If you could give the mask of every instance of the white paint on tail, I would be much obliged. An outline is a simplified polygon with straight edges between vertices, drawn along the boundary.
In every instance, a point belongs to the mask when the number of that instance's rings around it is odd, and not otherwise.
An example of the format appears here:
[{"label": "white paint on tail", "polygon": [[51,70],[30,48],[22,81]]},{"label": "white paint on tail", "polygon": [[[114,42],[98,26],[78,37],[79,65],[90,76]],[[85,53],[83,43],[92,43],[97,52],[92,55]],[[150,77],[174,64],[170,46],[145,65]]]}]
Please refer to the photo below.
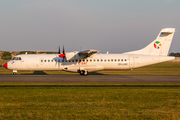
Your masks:
[{"label": "white paint on tail", "polygon": [[123,54],[134,54],[149,55],[167,56],[169,51],[172,40],[175,32],[175,28],[164,28],[166,29],[162,29],[156,39],[144,48],[139,50],[134,51],[125,53]]}]

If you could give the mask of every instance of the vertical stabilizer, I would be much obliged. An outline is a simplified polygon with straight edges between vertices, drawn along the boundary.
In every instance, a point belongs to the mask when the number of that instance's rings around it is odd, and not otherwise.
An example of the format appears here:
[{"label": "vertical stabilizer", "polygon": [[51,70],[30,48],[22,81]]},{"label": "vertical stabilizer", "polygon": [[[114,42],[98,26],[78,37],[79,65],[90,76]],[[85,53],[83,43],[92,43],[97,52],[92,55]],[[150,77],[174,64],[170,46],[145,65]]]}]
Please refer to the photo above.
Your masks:
[{"label": "vertical stabilizer", "polygon": [[147,46],[144,48],[139,50],[126,53],[123,54],[136,54],[151,55],[166,56],[167,56],[169,51],[172,40],[175,32],[175,28],[164,28],[166,29],[162,29],[156,39]]}]

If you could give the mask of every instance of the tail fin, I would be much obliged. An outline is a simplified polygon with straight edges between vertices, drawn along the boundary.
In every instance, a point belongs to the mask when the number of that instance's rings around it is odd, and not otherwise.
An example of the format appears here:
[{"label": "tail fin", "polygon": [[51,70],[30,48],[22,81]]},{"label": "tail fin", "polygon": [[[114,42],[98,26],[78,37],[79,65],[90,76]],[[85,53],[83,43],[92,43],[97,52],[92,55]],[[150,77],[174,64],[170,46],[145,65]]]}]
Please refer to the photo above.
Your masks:
[{"label": "tail fin", "polygon": [[156,39],[144,48],[139,50],[125,53],[123,54],[136,54],[151,55],[166,56],[167,56],[169,51],[172,40],[175,32],[175,28],[164,28],[166,29],[162,29]]}]

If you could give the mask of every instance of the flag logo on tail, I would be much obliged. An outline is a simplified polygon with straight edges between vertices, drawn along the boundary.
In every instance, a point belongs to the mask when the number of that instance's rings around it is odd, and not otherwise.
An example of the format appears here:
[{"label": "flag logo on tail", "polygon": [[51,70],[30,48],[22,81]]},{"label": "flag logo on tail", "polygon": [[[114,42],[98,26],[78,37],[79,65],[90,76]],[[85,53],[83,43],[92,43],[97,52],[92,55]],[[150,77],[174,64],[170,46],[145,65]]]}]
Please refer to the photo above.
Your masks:
[{"label": "flag logo on tail", "polygon": [[160,49],[161,45],[162,46],[160,42],[158,41],[157,40],[154,44],[154,46],[156,49]]}]

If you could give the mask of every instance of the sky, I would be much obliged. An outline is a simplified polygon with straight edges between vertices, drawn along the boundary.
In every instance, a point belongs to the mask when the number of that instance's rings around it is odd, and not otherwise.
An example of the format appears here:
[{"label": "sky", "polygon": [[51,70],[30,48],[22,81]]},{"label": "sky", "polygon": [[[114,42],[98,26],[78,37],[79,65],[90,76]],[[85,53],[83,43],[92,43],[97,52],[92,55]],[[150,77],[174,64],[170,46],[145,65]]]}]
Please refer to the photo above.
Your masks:
[{"label": "sky", "polygon": [[161,29],[166,28],[176,28],[176,32],[169,52],[180,52],[180,0],[0,0],[0,50],[5,51],[58,51],[58,46],[62,47],[64,44],[66,52],[93,49],[98,50],[102,53],[110,52],[108,53],[122,53],[137,50],[143,48],[154,40],[155,40]]}]

